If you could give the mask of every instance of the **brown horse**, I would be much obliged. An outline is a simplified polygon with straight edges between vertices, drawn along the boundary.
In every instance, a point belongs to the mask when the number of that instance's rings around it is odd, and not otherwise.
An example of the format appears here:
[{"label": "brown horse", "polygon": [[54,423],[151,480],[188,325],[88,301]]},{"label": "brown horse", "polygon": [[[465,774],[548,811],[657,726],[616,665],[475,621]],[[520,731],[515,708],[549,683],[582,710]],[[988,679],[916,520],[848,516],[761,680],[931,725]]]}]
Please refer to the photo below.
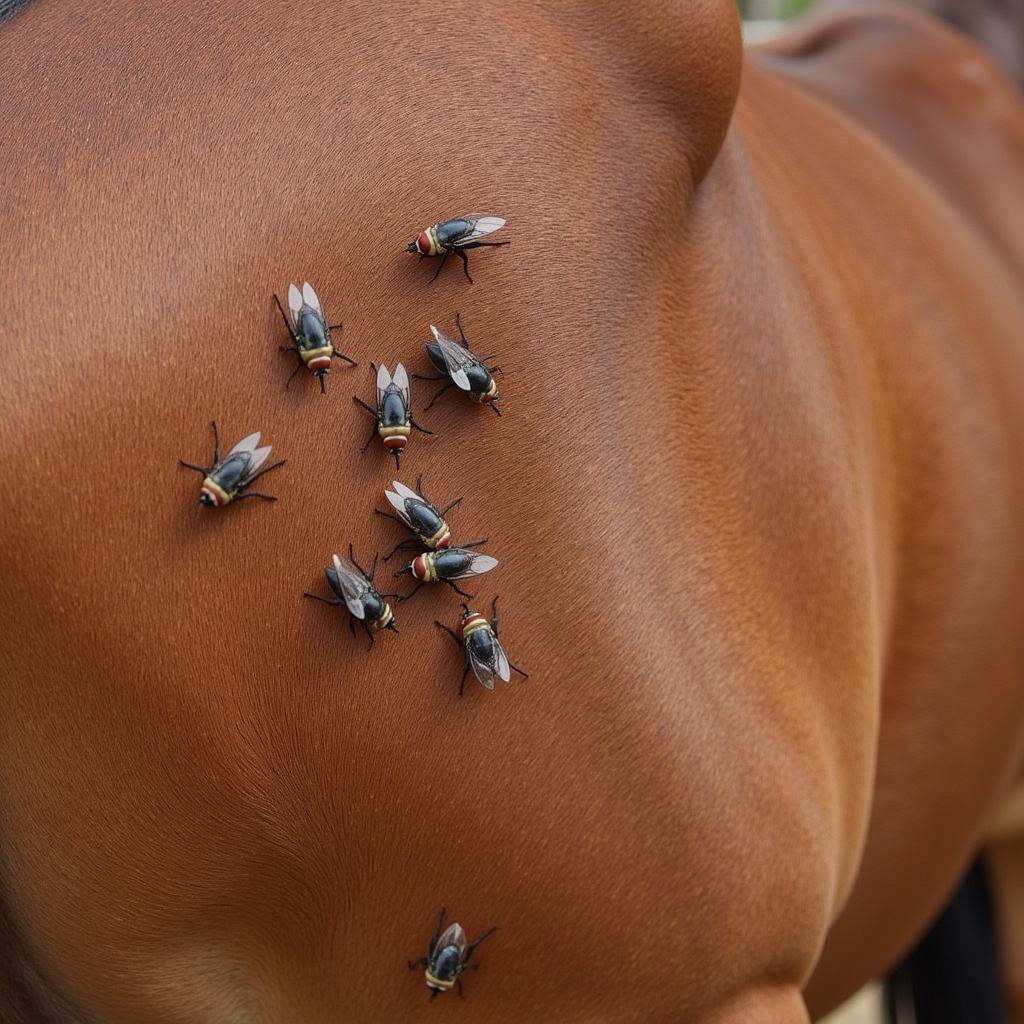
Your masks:
[{"label": "brown horse", "polygon": [[[947,894],[1015,771],[1024,709],[1024,298],[1024,115],[1012,90],[977,49],[922,17],[873,6],[818,19],[785,45],[744,59],[733,2],[511,5],[475,1],[65,5],[37,0],[0,30],[4,277],[0,801],[5,1021],[156,1024],[394,1022],[798,1022],[823,1011],[896,958]],[[449,395],[427,413],[414,386],[414,412],[435,435],[411,437],[399,477],[442,499],[466,498],[449,520],[457,539],[486,536],[500,567],[473,585],[480,609],[502,595],[502,640],[530,680],[457,696],[462,658],[432,620],[457,624],[459,598],[436,586],[395,607],[400,634],[352,640],[339,613],[301,599],[350,540],[362,558],[400,539],[395,525],[372,515],[395,471],[379,446],[360,457],[373,360],[426,372],[427,324],[451,327],[457,310],[476,349],[499,354],[504,417]],[[278,501],[197,509],[197,480],[177,460],[204,461],[214,417],[229,443],[257,429],[288,464],[267,480]],[[326,398],[277,351],[286,340],[271,294],[310,279],[358,369],[334,367]],[[453,260],[437,280],[403,248],[438,218],[477,209],[505,217],[511,246],[472,254],[473,287]],[[497,924],[458,996],[435,1001],[405,961],[421,956],[442,904],[473,936]]]}]

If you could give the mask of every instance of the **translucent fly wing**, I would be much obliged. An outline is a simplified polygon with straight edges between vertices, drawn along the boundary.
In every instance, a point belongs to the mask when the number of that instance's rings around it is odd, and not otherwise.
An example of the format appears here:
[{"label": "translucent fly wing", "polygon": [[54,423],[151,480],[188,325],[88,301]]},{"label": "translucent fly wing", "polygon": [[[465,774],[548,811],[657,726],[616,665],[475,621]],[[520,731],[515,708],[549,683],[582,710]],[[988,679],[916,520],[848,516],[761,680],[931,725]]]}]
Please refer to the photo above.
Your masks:
[{"label": "translucent fly wing", "polygon": [[251,476],[257,472],[269,456],[272,450],[272,446],[265,446],[254,449],[251,460],[246,472],[247,477]]},{"label": "translucent fly wing", "polygon": [[406,406],[410,406],[410,391],[409,380],[406,369],[402,363],[398,363],[393,378],[393,382],[402,394]]},{"label": "translucent fly wing", "polygon": [[469,351],[456,344],[439,330],[434,324],[429,326],[440,350],[449,376],[453,383],[462,390],[470,391],[470,383],[464,367],[475,365],[477,361]]},{"label": "translucent fly wing", "polygon": [[288,294],[288,301],[292,324],[293,328],[297,329],[299,321],[299,312],[303,304],[303,299],[296,285],[292,283],[289,285]]},{"label": "translucent fly wing", "polygon": [[504,649],[495,636],[492,641],[496,656],[496,671],[498,676],[507,684],[510,680],[510,667],[508,659]]},{"label": "translucent fly wing", "polygon": [[490,690],[494,690],[494,674],[492,668],[488,665],[474,656],[471,649],[467,648],[469,656],[469,662],[475,677],[484,686]]},{"label": "translucent fly wing", "polygon": [[390,373],[385,365],[381,364],[378,368],[377,373],[376,385],[378,410],[382,402],[384,394],[392,382],[392,378]]},{"label": "translucent fly wing", "polygon": [[[385,496],[402,521],[408,524],[408,517],[405,506],[405,500],[403,496],[393,491],[385,490]],[[394,482],[396,487],[401,486]]]},{"label": "translucent fly wing", "polygon": [[255,452],[260,440],[261,432],[254,432],[241,440],[228,452],[223,461],[235,454],[244,452],[251,454]]},{"label": "translucent fly wing", "polygon": [[440,935],[432,951],[433,955],[450,946],[455,946],[459,953],[460,959],[464,953],[467,944],[465,934],[460,924],[454,922]]},{"label": "translucent fly wing", "polygon": [[412,500],[421,502],[424,500],[419,494],[400,482],[401,481],[393,480],[392,485],[396,493],[404,499]]},{"label": "translucent fly wing", "polygon": [[490,215],[471,214],[464,218],[472,223],[471,230],[465,235],[458,239],[457,244],[463,244],[485,236],[498,230],[504,226],[506,222],[504,218]]},{"label": "translucent fly wing", "polygon": [[499,564],[497,559],[485,554],[475,554],[472,559],[468,567],[458,575],[450,578],[459,579],[480,575],[490,571]]},{"label": "translucent fly wing", "polygon": [[322,316],[322,310],[320,302],[314,289],[308,282],[304,282],[302,292],[303,299],[307,305],[311,307],[314,311]]},{"label": "translucent fly wing", "polygon": [[333,569],[326,570],[333,575],[337,582],[349,611],[354,617],[363,620],[365,616],[365,610],[360,598],[368,589],[366,581],[357,571],[335,553],[332,557]]}]

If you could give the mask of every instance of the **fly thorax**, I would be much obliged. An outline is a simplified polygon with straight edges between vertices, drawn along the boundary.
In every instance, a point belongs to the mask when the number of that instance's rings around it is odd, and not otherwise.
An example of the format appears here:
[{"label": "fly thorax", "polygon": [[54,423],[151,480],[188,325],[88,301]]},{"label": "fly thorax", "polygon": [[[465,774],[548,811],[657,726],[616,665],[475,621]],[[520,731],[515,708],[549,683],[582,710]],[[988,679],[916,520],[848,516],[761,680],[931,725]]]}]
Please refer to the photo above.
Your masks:
[{"label": "fly thorax", "polygon": [[467,220],[459,218],[435,224],[430,230],[433,234],[439,251],[447,250],[456,240],[464,237],[471,229],[471,223]]},{"label": "fly thorax", "polygon": [[446,528],[443,521],[431,505],[418,501],[408,501],[406,505],[406,511],[411,524],[416,533],[431,546],[430,541],[434,536],[444,532]]},{"label": "fly thorax", "polygon": [[299,327],[300,341],[299,347],[303,350],[313,350],[332,347],[323,320],[307,309],[301,315]]},{"label": "fly thorax", "polygon": [[213,481],[225,492],[233,494],[243,479],[249,467],[252,458],[251,453],[244,451],[230,456],[210,474],[209,479]]},{"label": "fly thorax", "polygon": [[383,398],[379,412],[381,424],[385,426],[402,426],[408,424],[408,415],[405,403],[401,395],[397,390],[388,390]]},{"label": "fly thorax", "polygon": [[455,946],[446,946],[433,960],[430,965],[429,971],[433,976],[434,980],[446,987],[451,987],[458,973],[458,969],[461,963],[461,955],[459,949]]},{"label": "fly thorax", "polygon": [[380,618],[387,606],[384,600],[374,591],[369,591],[361,595],[360,599],[366,614],[366,618],[369,622],[374,623]]}]

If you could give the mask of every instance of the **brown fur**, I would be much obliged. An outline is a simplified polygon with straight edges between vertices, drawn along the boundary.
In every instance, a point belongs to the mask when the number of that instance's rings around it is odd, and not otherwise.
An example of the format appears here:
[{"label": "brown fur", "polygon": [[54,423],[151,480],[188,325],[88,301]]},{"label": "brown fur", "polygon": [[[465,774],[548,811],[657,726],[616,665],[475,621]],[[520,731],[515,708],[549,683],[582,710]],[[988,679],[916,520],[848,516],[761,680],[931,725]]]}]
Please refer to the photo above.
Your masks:
[{"label": "brown fur", "polygon": [[[107,5],[83,12],[40,0],[0,32],[6,339],[2,350],[3,720],[0,747],[3,893],[15,929],[9,975],[30,958],[43,982],[24,981],[27,1020],[66,1020],[33,986],[95,1024],[382,1021],[771,1022],[807,1020],[801,988],[818,1013],[893,958],[937,906],[971,850],[1014,762],[1021,727],[1024,375],[1021,233],[989,199],[1022,178],[1022,113],[984,57],[924,19],[876,11],[840,23],[839,41],[879,32],[890,59],[865,61],[863,77],[886,102],[854,111],[822,48],[814,75],[798,52],[743,59],[731,0],[619,5],[337,4]],[[450,324],[457,308],[476,348],[501,355],[506,418],[451,400],[422,417],[437,436],[412,438],[401,477],[466,502],[450,519],[457,538],[487,534],[502,565],[474,589],[503,597],[503,638],[531,680],[457,698],[458,657],[431,619],[457,620],[458,601],[435,590],[396,610],[402,636],[352,642],[341,615],[302,600],[332,551],[390,546],[396,530],[370,514],[393,470],[383,451],[357,456],[366,424],[348,396],[371,394],[370,358],[422,367],[427,323]],[[257,428],[289,464],[272,477],[278,504],[195,510],[197,479],[175,460],[204,457],[213,416],[230,442]],[[334,370],[326,399],[304,378],[288,389],[272,292],[308,276],[361,368]],[[403,255],[404,243],[439,216],[482,207],[507,217],[510,248],[472,254],[476,285]],[[472,934],[495,923],[462,1007],[452,995],[429,1007],[422,980],[406,973],[443,902]],[[958,156],[962,136],[923,127],[917,85],[998,157],[981,176]],[[894,76],[905,53],[931,50],[977,69],[972,102],[957,77]]]}]

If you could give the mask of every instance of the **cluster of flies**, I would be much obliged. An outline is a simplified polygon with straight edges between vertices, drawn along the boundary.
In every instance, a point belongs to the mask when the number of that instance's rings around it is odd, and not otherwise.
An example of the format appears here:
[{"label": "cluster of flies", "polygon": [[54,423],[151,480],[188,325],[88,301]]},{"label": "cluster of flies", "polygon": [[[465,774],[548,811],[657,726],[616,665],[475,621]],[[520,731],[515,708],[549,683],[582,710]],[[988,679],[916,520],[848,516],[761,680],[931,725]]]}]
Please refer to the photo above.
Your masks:
[{"label": "cluster of flies", "polygon": [[[374,511],[401,524],[411,535],[384,557],[385,564],[400,551],[415,546],[426,548],[394,576],[410,575],[417,583],[407,595],[378,591],[375,582],[379,556],[375,554],[368,571],[360,565],[350,544],[348,561],[335,554],[324,573],[333,598],[307,593],[303,596],[329,605],[346,607],[353,637],[358,620],[373,646],[375,631],[398,631],[388,597],[399,603],[410,598],[426,583],[444,583],[464,597],[473,598],[456,581],[487,573],[499,564],[492,556],[475,551],[486,539],[454,545],[445,516],[462,502],[460,497],[439,510],[424,494],[420,477],[414,490],[395,480],[384,494],[393,511]],[[280,351],[294,353],[296,362],[286,388],[304,367],[317,379],[321,393],[326,393],[326,379],[335,358],[356,367],[358,362],[335,347],[331,331],[343,331],[343,323],[329,324],[314,288],[307,281],[301,288],[289,285],[287,313],[276,294],[274,298],[292,342]],[[219,429],[215,421],[213,463],[205,467],[181,460],[181,464],[203,475],[198,502],[203,508],[217,508],[251,497],[274,502],[275,496],[249,489],[260,477],[286,464],[284,460],[265,466],[272,448],[260,445],[260,432],[249,433],[222,457]],[[492,356],[476,356],[455,313],[458,343],[430,324],[434,341],[426,345],[427,355],[437,374],[412,378],[443,383],[426,406],[427,411],[452,386],[501,415],[498,390],[494,377],[502,368],[488,365]],[[459,690],[461,697],[469,671],[489,690],[498,678],[509,683],[512,672],[528,675],[510,661],[498,637],[497,597],[493,598],[490,620],[464,603],[457,632],[435,619],[435,624],[450,635],[463,652],[464,664]],[[413,430],[431,434],[413,419],[409,373],[400,362],[392,374],[385,365],[370,364],[376,375],[376,402],[374,408],[355,395],[353,400],[374,418],[374,429],[361,451],[365,453],[376,435],[397,464]],[[434,281],[451,254],[459,256],[470,284],[467,250],[510,243],[485,238],[505,225],[503,218],[486,215],[468,215],[433,224],[408,244],[407,251],[423,257],[442,257]],[[409,969],[423,968],[432,999],[455,986],[462,997],[461,973],[480,966],[469,961],[476,947],[497,929],[491,927],[470,944],[458,922],[442,930],[446,911],[443,907],[425,957],[409,964]]]}]

